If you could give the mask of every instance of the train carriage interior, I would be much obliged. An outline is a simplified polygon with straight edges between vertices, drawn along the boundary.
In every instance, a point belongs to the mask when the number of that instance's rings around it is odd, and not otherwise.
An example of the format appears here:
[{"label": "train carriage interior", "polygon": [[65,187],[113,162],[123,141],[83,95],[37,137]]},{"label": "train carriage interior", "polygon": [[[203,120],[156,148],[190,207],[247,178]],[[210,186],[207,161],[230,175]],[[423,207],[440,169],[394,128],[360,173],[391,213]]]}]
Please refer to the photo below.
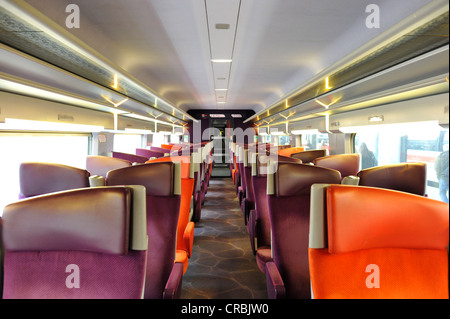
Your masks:
[{"label": "train carriage interior", "polygon": [[[189,314],[275,317],[283,299],[449,299],[449,0],[113,0],[0,0],[0,296],[5,299],[171,299],[177,307],[161,304],[175,315]],[[206,300],[227,301],[218,307]]]}]

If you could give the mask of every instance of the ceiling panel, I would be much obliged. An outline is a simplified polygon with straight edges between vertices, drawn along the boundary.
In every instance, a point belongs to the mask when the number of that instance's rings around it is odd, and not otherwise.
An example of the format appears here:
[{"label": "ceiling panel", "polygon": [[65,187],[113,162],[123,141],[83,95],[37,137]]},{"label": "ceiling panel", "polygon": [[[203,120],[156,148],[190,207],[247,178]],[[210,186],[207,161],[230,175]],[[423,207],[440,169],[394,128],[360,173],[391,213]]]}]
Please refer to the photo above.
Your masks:
[{"label": "ceiling panel", "polygon": [[[389,29],[397,23],[432,1],[430,0],[376,0],[381,12],[381,25],[379,29],[366,28],[366,6],[374,1],[340,0],[218,0],[115,0],[77,0],[80,10],[81,25],[79,29],[67,29],[64,22],[67,17],[66,6],[75,1],[67,0],[25,0],[72,35],[107,59],[154,92],[158,96],[181,110],[226,108],[231,109],[250,109],[259,112],[279,101],[286,95],[304,85],[322,71]],[[212,63],[211,58],[232,59],[230,63]],[[226,104],[217,104],[225,99]],[[219,92],[215,89],[229,89]]]}]

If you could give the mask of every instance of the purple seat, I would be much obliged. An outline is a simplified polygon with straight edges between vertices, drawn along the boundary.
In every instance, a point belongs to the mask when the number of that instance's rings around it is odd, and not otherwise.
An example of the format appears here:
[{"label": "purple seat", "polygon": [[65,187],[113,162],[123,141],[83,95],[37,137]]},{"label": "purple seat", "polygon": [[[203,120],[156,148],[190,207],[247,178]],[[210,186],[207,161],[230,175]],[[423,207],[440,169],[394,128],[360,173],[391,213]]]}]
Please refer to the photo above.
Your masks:
[{"label": "purple seat", "polygon": [[137,163],[142,164],[149,160],[147,158],[143,156],[133,154],[118,152],[113,151],[112,153],[112,157],[129,161],[133,163]]},{"label": "purple seat", "polygon": [[141,298],[144,290],[147,240],[146,241],[144,187],[119,187],[87,188],[54,193],[24,200],[8,205],[4,210],[2,221],[2,236],[5,249],[3,299],[90,299],[99,298],[124,299]]},{"label": "purple seat", "polygon": [[358,172],[359,182],[359,186],[367,186],[383,188],[416,194],[416,195],[425,196],[426,190],[426,163],[401,163],[399,164],[394,164],[374,167],[365,169]]},{"label": "purple seat", "polygon": [[324,149],[320,150],[313,150],[303,151],[298,153],[294,153],[290,155],[290,157],[302,160],[302,161],[304,164],[311,163],[313,162],[315,158],[324,157],[326,156],[326,150],[322,150]]},{"label": "purple seat", "polygon": [[308,251],[310,204],[310,198],[311,186],[316,183],[341,184],[341,174],[335,170],[310,165],[287,163],[279,163],[276,172],[267,176],[268,208],[272,232],[272,250],[273,262],[266,262],[266,274],[268,294],[270,298],[310,299],[310,283],[308,259]]},{"label": "purple seat", "polygon": [[251,246],[254,254],[255,254],[258,267],[264,274],[265,271],[265,265],[268,261],[272,261],[271,250],[271,227],[267,203],[267,165],[269,164],[269,160],[275,161],[301,164],[301,160],[282,156],[272,156],[272,157],[258,153],[253,153],[251,156],[251,190],[253,194],[254,201],[254,209],[250,210],[249,215],[249,219],[247,227],[249,233]]},{"label": "purple seat", "polygon": [[146,196],[148,243],[148,258],[144,299],[179,298],[183,271],[183,263],[174,263],[176,249],[177,229],[181,199],[181,174],[179,164],[171,162],[156,162],[113,170],[108,172],[106,180],[108,186],[117,185],[143,185],[146,189]]},{"label": "purple seat", "polygon": [[202,202],[202,172],[203,172],[202,168],[201,149],[193,149],[191,155],[192,153],[192,161],[194,164],[194,178],[193,201],[193,213],[190,221],[198,222],[201,218]]},{"label": "purple seat", "polygon": [[340,172],[342,178],[349,176],[354,176],[359,172],[360,162],[360,155],[357,153],[353,153],[351,154],[344,154],[332,155],[323,157],[315,158],[313,161],[314,165],[327,168],[334,169]]},{"label": "purple seat", "polygon": [[160,152],[164,154],[170,154],[171,150],[169,149],[164,148],[160,147],[150,146],[150,148],[152,151],[156,151]]},{"label": "purple seat", "polygon": [[239,198],[239,203],[244,214],[244,219],[246,226],[247,224],[247,218],[245,215],[245,213],[243,205],[244,200],[248,194],[246,193],[247,189],[246,184],[247,186],[246,173],[244,168],[244,164],[245,158],[244,160],[246,150],[248,151],[247,147],[249,146],[245,145],[237,145],[236,148],[236,160],[239,174],[240,182],[240,186],[238,186],[237,190],[238,200]]},{"label": "purple seat", "polygon": [[89,178],[90,174],[87,170],[65,165],[51,163],[33,162],[25,162],[20,165],[19,171],[20,187],[19,199],[21,199],[49,193],[85,187],[89,187]]},{"label": "purple seat", "polygon": [[[201,155],[200,164],[200,195],[200,199],[201,205],[203,205],[206,197],[207,189],[212,169],[211,152],[211,148],[212,142],[202,142],[201,144],[202,146],[196,151]],[[196,222],[200,220],[200,216],[196,216],[194,221]]]},{"label": "purple seat", "polygon": [[86,160],[86,168],[92,176],[95,175],[101,176],[106,178],[107,173],[111,170],[131,166],[132,164],[130,161],[117,158],[110,157],[104,156],[88,156]]},{"label": "purple seat", "polygon": [[150,150],[148,149],[136,148],[136,155],[142,156],[147,158],[147,160],[151,158],[152,157],[160,158],[165,156],[165,153],[164,153],[160,151]]},{"label": "purple seat", "polygon": [[252,155],[252,150],[246,149],[243,152],[243,162],[242,167],[243,175],[242,173],[244,184],[245,189],[244,190],[244,197],[241,204],[241,209],[244,215],[244,220],[246,225],[248,225],[248,221],[250,213],[255,207],[255,198],[253,190],[252,181],[252,169],[251,165]]}]

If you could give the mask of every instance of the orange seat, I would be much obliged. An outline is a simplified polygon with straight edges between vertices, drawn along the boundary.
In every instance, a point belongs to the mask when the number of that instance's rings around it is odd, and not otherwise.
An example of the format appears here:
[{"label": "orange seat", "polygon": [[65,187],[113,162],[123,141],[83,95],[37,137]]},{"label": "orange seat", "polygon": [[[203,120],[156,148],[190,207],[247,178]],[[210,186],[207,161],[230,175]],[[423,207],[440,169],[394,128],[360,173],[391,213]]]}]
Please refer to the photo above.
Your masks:
[{"label": "orange seat", "polygon": [[161,144],[161,148],[167,149],[170,150],[174,147],[174,145],[166,144]]},{"label": "orange seat", "polygon": [[448,205],[442,202],[403,192],[371,187],[340,185],[327,185],[315,184],[312,188],[309,258],[312,293],[315,298],[400,299],[449,298],[448,283],[448,266],[449,220]]},{"label": "orange seat", "polygon": [[147,163],[162,162],[172,162],[181,163],[181,196],[180,211],[177,230],[177,244],[175,262],[179,262],[183,263],[183,274],[185,273],[188,267],[188,260],[191,256],[193,244],[195,223],[190,221],[190,213],[191,203],[194,186],[194,174],[192,162],[190,156],[173,156],[171,157],[167,157],[155,159],[147,162]]},{"label": "orange seat", "polygon": [[282,156],[290,157],[290,155],[296,153],[304,151],[304,147],[289,147],[291,148],[280,149],[278,150],[278,154]]}]

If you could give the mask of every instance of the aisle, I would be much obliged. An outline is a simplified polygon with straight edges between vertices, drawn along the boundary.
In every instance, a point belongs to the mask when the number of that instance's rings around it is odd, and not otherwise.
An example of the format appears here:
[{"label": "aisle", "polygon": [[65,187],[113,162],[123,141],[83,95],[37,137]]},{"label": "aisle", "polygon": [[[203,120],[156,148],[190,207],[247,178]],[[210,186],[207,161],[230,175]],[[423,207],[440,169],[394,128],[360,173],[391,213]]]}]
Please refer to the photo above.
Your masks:
[{"label": "aisle", "polygon": [[183,289],[181,295],[181,299],[267,299],[265,276],[259,271],[249,243],[249,238],[231,178],[211,178],[205,203],[202,209],[202,217],[200,222],[196,224],[193,253],[188,269],[183,279]]}]

